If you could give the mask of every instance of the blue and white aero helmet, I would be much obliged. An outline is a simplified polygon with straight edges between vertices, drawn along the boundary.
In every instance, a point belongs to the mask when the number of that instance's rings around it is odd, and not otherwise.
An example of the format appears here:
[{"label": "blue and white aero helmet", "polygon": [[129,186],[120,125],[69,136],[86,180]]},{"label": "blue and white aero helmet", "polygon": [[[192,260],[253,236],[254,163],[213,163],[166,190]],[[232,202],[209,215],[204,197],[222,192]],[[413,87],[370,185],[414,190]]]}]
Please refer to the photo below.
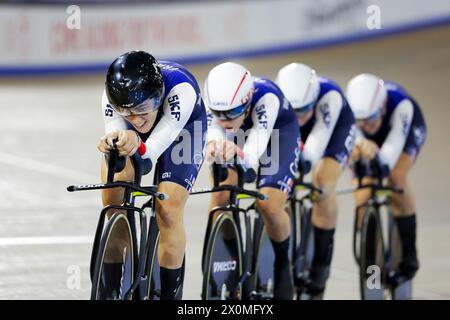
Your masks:
[{"label": "blue and white aero helmet", "polygon": [[354,114],[356,119],[369,119],[378,116],[381,112],[387,100],[387,91],[383,80],[372,74],[364,73],[358,75],[351,79],[347,85],[346,92],[346,98]]},{"label": "blue and white aero helmet", "polygon": [[304,64],[298,63],[292,63],[285,66],[279,70],[276,81],[278,85],[295,110],[300,112],[312,109],[318,97],[320,89],[319,80],[314,69]]},{"label": "blue and white aero helmet", "polygon": [[254,89],[253,79],[249,70],[239,64],[230,62],[226,62],[218,65],[212,69],[210,71],[205,82],[205,86],[204,91],[206,104],[213,114],[225,120],[231,120],[241,115],[247,110],[250,105]]}]

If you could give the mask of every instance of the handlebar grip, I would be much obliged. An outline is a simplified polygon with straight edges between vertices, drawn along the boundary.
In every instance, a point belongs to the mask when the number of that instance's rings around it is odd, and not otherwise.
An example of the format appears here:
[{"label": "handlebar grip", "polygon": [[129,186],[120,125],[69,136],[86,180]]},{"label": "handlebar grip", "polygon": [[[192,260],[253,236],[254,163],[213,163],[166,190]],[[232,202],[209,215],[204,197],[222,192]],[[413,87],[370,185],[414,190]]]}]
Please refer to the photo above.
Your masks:
[{"label": "handlebar grip", "polygon": [[117,149],[115,145],[115,144],[117,140],[116,138],[113,142],[114,144],[114,148],[107,154],[105,154],[105,158],[108,166],[108,172],[107,181],[109,182],[113,182],[114,178],[114,174],[122,171],[125,167],[126,163],[126,159],[124,156],[120,156]]}]

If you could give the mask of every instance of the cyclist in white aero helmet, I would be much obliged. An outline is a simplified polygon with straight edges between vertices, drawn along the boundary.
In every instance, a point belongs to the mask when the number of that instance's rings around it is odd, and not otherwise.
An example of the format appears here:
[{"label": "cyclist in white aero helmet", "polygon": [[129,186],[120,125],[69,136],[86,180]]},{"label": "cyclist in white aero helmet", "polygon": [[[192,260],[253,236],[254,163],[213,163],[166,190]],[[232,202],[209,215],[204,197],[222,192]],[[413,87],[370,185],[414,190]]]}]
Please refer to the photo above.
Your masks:
[{"label": "cyclist in white aero helmet", "polygon": [[[370,160],[377,156],[380,162],[388,167],[389,171],[388,175],[390,184],[403,189],[403,194],[393,193],[392,198],[393,213],[398,227],[402,245],[402,259],[396,277],[405,277],[409,279],[413,278],[419,267],[416,250],[416,210],[411,185],[408,179],[408,175],[425,140],[426,134],[426,126],[420,107],[407,91],[396,83],[384,81],[373,74],[364,73],[355,77],[348,83],[346,92],[347,98],[357,120],[358,132],[353,157],[357,159],[361,157]],[[369,196],[368,191],[359,190],[355,195],[356,205],[363,203]]]},{"label": "cyclist in white aero helmet", "polygon": [[[322,195],[316,194],[312,215],[312,222],[314,230],[314,254],[311,267],[310,280],[306,290],[301,295],[302,299],[322,299],[329,273],[331,264],[338,207],[335,190],[337,182],[351,154],[355,139],[356,129],[354,117],[339,86],[332,80],[316,74],[315,70],[308,66],[300,63],[292,63],[280,69],[277,78],[277,83],[293,107],[300,127],[302,141],[304,162],[312,169],[312,178],[315,185],[325,190]],[[306,175],[305,168],[300,168]]]},{"label": "cyclist in white aero helmet", "polygon": [[[293,109],[280,90],[270,79],[252,76],[249,70],[239,64],[228,62],[217,66],[210,71],[205,84],[205,100],[209,110],[208,116],[209,124],[208,130],[206,160],[227,161],[234,159],[235,155],[239,155],[239,161],[245,165],[255,178],[258,170],[257,187],[262,194],[268,195],[269,201],[257,201],[257,205],[265,224],[266,229],[273,246],[275,255],[274,270],[274,299],[293,299],[293,283],[289,255],[290,222],[287,214],[284,210],[284,205],[292,188],[300,156],[300,133]],[[212,193],[211,207],[222,206],[226,204],[229,196],[229,192]],[[227,178],[223,183],[235,185],[237,181],[236,173],[230,165]]]}]

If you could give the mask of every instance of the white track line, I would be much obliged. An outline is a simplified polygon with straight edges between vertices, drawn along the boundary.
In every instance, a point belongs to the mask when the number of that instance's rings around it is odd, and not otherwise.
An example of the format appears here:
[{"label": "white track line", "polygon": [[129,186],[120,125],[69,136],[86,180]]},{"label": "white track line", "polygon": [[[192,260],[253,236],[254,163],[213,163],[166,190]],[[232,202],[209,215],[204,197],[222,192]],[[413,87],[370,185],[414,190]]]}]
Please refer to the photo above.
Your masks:
[{"label": "white track line", "polygon": [[89,236],[60,236],[38,237],[10,237],[0,238],[0,247],[17,246],[22,246],[45,245],[56,245],[79,244],[92,244],[94,240],[94,236],[93,235]]},{"label": "white track line", "polygon": [[88,174],[70,169],[54,165],[24,157],[14,155],[6,153],[0,152],[0,163],[9,165],[36,172],[38,172],[53,176],[59,178],[70,180],[74,182],[79,181],[86,183],[92,183],[100,180],[100,175],[97,176]]}]

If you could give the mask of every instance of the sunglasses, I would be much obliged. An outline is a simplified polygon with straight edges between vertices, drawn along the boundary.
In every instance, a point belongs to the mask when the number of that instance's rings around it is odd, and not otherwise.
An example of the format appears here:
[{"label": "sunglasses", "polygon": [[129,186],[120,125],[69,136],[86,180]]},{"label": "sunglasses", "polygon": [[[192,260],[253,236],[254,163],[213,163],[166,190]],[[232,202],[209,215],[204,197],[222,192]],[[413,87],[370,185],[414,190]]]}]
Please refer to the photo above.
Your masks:
[{"label": "sunglasses", "polygon": [[118,106],[112,105],[113,109],[120,115],[123,116],[140,115],[152,112],[158,109],[161,104],[161,97],[159,94],[158,96],[150,98],[147,99],[137,106],[130,108],[126,108]]},{"label": "sunglasses", "polygon": [[294,109],[294,110],[297,115],[297,116],[301,116],[310,111],[314,108],[315,102],[313,102],[311,103],[306,105],[302,107]]},{"label": "sunglasses", "polygon": [[381,111],[378,111],[376,112],[370,116],[366,118],[362,118],[356,119],[357,122],[361,124],[369,123],[373,123],[378,120],[381,116]]}]

